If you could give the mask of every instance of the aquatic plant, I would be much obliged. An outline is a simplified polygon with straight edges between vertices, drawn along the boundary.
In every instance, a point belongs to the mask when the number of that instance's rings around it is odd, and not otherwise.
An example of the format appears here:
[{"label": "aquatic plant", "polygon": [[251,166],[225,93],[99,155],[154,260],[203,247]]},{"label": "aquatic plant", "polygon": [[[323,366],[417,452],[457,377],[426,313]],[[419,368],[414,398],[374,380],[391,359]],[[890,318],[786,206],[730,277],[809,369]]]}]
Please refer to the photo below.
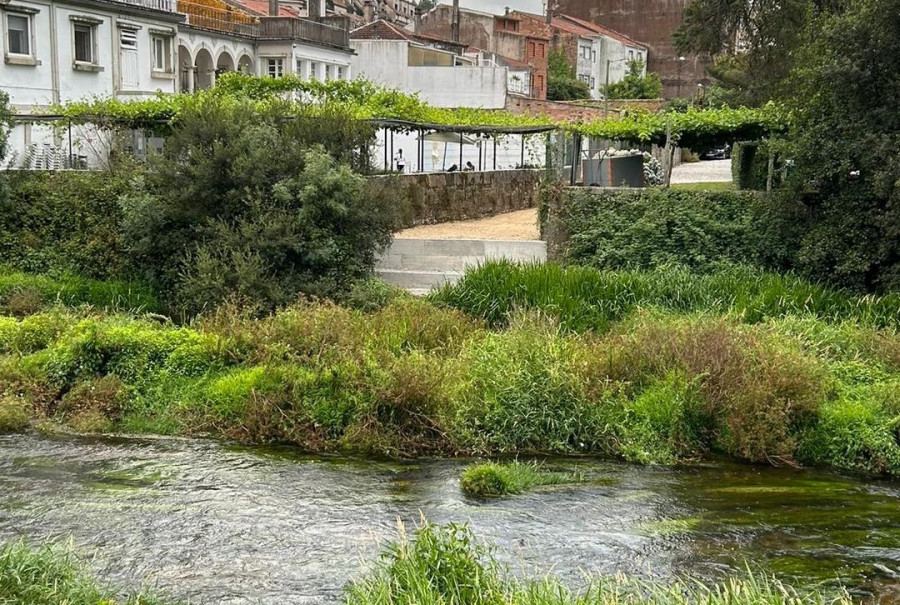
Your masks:
[{"label": "aquatic plant", "polygon": [[481,462],[468,466],[461,475],[460,484],[462,491],[471,496],[484,497],[493,497],[514,494],[519,494],[540,486],[580,483],[585,480],[581,474],[548,470],[545,466],[534,462],[526,463],[517,461],[509,462]]},{"label": "aquatic plant", "polygon": [[33,547],[22,540],[0,546],[0,602],[9,605],[164,605],[164,601],[142,590],[120,600],[118,591],[102,585],[93,578],[84,564],[75,557],[71,544],[57,547],[46,545]]},{"label": "aquatic plant", "polygon": [[580,590],[569,589],[551,576],[521,580],[514,579],[496,559],[492,548],[478,541],[467,526],[452,524],[444,526],[423,522],[410,538],[401,525],[398,539],[387,546],[381,560],[369,575],[348,585],[345,598],[346,605],[526,605],[813,605],[848,605],[852,602],[845,591],[837,591],[832,594],[814,590],[806,591],[796,589],[768,576],[749,573],[712,584],[692,579],[678,579],[667,582],[645,582],[623,576],[589,578],[587,587]]}]

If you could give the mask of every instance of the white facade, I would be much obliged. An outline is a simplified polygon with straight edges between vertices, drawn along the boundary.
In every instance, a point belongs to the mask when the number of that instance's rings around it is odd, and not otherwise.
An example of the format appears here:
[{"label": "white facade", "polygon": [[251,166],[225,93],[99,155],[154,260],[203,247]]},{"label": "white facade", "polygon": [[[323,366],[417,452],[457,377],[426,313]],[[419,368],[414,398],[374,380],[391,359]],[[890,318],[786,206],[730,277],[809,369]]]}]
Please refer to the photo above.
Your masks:
[{"label": "white facade", "polygon": [[[648,55],[646,49],[638,46],[629,44],[608,36],[602,35],[591,39],[590,61],[584,60],[584,64],[580,51],[578,66],[579,78],[589,84],[592,99],[603,99],[604,95],[608,68],[608,80],[610,84],[621,81],[627,74],[629,66],[629,61],[640,59],[644,65],[642,75],[646,75]],[[584,40],[579,40],[579,51],[581,50]]]},{"label": "white facade", "polygon": [[[422,46],[406,40],[362,40],[351,40],[351,46],[357,53],[352,60],[352,71],[354,76],[368,79],[388,87],[419,94],[423,100],[434,106],[448,108],[463,107],[496,109],[505,107],[508,78],[507,69],[502,67],[466,64],[459,65],[463,58],[450,52]],[[415,59],[421,51],[429,54],[428,64],[422,65],[420,60]]]},{"label": "white facade", "polygon": [[[143,98],[157,94],[175,92],[174,58],[174,41],[180,16],[169,10],[145,10],[124,4],[86,0],[76,3],[27,0],[0,5],[4,46],[4,62],[0,66],[0,85],[9,94],[12,106],[20,112],[46,108],[54,104],[98,95],[133,98]],[[146,0],[158,6],[167,0]],[[161,53],[158,62],[155,49]]]}]

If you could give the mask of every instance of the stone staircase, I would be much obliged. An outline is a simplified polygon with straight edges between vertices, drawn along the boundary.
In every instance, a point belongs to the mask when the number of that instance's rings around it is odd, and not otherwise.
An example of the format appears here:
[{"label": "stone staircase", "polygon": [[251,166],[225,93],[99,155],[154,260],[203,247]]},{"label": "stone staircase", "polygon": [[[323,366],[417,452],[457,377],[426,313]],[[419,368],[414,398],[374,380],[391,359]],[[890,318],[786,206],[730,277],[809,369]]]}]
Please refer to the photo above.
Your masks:
[{"label": "stone staircase", "polygon": [[447,239],[395,239],[391,247],[376,264],[376,275],[386,282],[417,294],[425,294],[433,288],[448,283],[455,283],[468,267],[476,266],[492,260],[506,259],[516,262],[545,262],[547,258],[546,242],[540,241],[514,241]]}]

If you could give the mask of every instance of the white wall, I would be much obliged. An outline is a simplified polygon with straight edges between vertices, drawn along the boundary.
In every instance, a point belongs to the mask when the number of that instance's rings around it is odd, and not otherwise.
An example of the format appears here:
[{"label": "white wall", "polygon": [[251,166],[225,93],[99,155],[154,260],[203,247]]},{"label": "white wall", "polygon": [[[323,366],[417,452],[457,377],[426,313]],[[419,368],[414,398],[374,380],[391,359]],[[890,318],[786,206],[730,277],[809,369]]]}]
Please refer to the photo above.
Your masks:
[{"label": "white wall", "polygon": [[606,81],[607,60],[612,61],[609,65],[609,80],[611,84],[621,81],[627,73],[629,58],[642,58],[644,66],[643,74],[646,74],[647,60],[647,50],[638,47],[627,45],[615,39],[605,36],[594,39],[594,49],[597,53],[597,60],[593,66],[593,74],[595,85],[592,89],[592,98],[598,99],[602,98]]},{"label": "white wall", "polygon": [[507,69],[503,67],[473,66],[441,67],[408,66],[408,42],[402,41],[367,40],[351,40],[351,45],[357,53],[352,59],[352,70],[355,77],[362,77],[404,92],[420,94],[423,100],[438,107],[504,108],[508,83]]}]

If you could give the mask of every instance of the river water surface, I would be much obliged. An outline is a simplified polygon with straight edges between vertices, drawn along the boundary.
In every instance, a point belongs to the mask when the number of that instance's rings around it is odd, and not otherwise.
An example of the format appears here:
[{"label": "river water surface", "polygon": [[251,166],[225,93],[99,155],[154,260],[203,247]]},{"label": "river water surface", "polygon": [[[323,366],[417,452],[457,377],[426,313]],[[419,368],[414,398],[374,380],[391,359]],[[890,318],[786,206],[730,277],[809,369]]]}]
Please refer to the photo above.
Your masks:
[{"label": "river water surface", "polygon": [[882,602],[900,602],[900,484],[865,480],[819,471],[743,466],[720,462],[678,468],[644,467],[585,460],[551,459],[547,465],[586,474],[589,484],[546,489],[506,499],[483,502],[466,498],[459,491],[458,478],[464,461],[429,461],[406,464],[301,456],[286,450],[250,450],[205,441],[19,436],[0,436],[0,540],[23,536],[33,540],[72,540],[103,579],[125,587],[146,583],[172,596],[196,603],[326,603],[339,601],[343,584],[361,574],[395,532],[398,519],[411,526],[423,516],[434,522],[470,522],[477,535],[498,545],[498,556],[518,573],[554,573],[575,587],[587,573],[626,573],[660,580],[684,573],[712,580],[749,564],[799,584],[839,581]]}]

